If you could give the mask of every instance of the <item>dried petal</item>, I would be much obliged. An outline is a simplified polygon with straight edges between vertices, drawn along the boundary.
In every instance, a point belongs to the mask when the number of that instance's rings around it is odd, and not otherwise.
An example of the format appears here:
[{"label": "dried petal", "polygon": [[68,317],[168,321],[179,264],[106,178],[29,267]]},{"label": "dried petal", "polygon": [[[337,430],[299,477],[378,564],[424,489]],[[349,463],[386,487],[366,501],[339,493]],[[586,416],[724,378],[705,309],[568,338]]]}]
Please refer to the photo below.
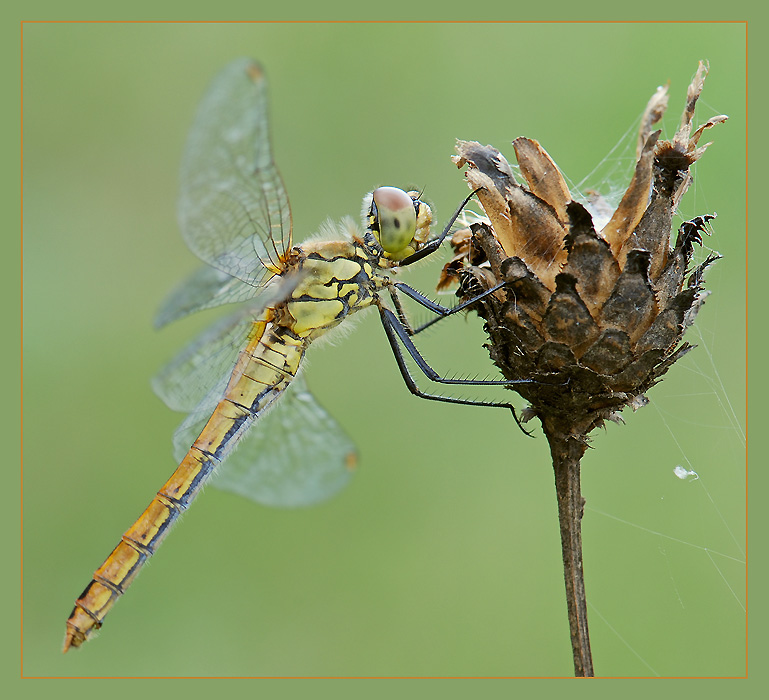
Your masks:
[{"label": "dried petal", "polygon": [[552,206],[515,182],[509,165],[499,151],[490,146],[482,146],[477,142],[458,141],[455,162],[460,167],[467,165],[466,177],[471,188],[484,188],[478,195],[498,239],[507,255],[519,255],[550,290],[555,288],[554,280],[566,258],[563,242],[565,230]]},{"label": "dried petal", "polygon": [[568,346],[562,343],[549,341],[542,346],[538,355],[537,362],[537,368],[543,372],[557,372],[565,368],[573,367],[577,362],[573,352]]},{"label": "dried petal", "polygon": [[[648,205],[653,173],[654,150],[661,131],[657,131],[650,134],[644,145],[636,166],[632,180],[619,205],[608,224],[601,231],[602,236],[608,241],[615,256],[619,260],[620,267],[624,267],[625,258],[630,248],[625,245],[644,214]],[[632,244],[633,248],[642,246]]]},{"label": "dried petal", "polygon": [[466,163],[478,169],[491,178],[495,189],[505,198],[510,188],[517,184],[511,167],[505,157],[495,148],[489,145],[483,147],[478,141],[467,141],[457,140],[455,148],[458,155],[452,157],[458,168],[462,168]]},{"label": "dried petal", "polygon": [[673,147],[680,152],[685,152],[689,151],[691,147],[690,142],[691,130],[696,104],[700,96],[704,86],[704,81],[709,69],[707,62],[699,61],[697,72],[687,90],[687,100],[679,128],[676,133],[673,140]]},{"label": "dried petal", "polygon": [[690,277],[688,283],[688,287],[695,287],[699,288],[704,282],[704,272],[712,263],[718,260],[723,256],[716,252],[710,254],[702,264],[697,267]]},{"label": "dried petal", "polygon": [[654,368],[647,381],[647,388],[657,383],[660,377],[664,375],[671,366],[682,357],[696,347],[686,342],[684,342],[670,355],[663,360]]},{"label": "dried petal", "polygon": [[546,202],[521,187],[516,187],[509,202],[509,209],[511,225],[511,239],[508,247],[504,240],[500,241],[508,254],[515,254],[522,258],[532,270],[548,288],[555,289],[555,279],[566,259],[566,253],[563,243],[566,231],[557,216],[554,209]]},{"label": "dried petal", "polygon": [[503,317],[513,322],[510,327],[512,336],[517,342],[519,348],[527,353],[531,353],[535,352],[543,345],[544,341],[538,330],[539,326],[539,320],[534,321],[518,303],[510,300],[503,308]]},{"label": "dried petal", "polygon": [[696,295],[694,290],[687,290],[676,297],[671,305],[660,313],[646,332],[639,341],[636,347],[636,352],[642,353],[652,349],[666,350],[674,344],[682,332],[686,315],[693,303]]},{"label": "dried petal", "polygon": [[650,350],[643,354],[623,371],[612,377],[612,385],[616,390],[631,393],[637,393],[640,387],[644,391],[650,386],[655,368],[661,361],[664,356],[664,350]]},{"label": "dried petal", "polygon": [[[648,206],[633,234],[626,243],[626,248],[632,249],[642,249],[650,252],[651,257],[650,262],[649,276],[653,279],[657,279],[666,265],[668,260],[669,240],[673,214],[675,207],[670,193],[666,194],[658,190],[655,182],[655,188]],[[621,251],[620,256],[627,257],[626,251]]]},{"label": "dried petal", "polygon": [[565,180],[556,165],[548,154],[536,140],[521,137],[514,140],[513,144],[520,169],[528,184],[531,192],[552,206],[561,222],[567,222],[566,207],[572,198]]},{"label": "dried petal", "polygon": [[636,152],[636,159],[640,158],[646,143],[653,130],[653,126],[659,122],[667,108],[668,104],[668,85],[658,87],[656,92],[650,99],[642,116],[639,131]]},{"label": "dried petal", "polygon": [[[709,119],[707,122],[702,125],[695,131],[690,140],[692,144],[697,144],[704,130],[729,120],[727,115],[719,115]],[[699,151],[704,149],[712,144],[708,143],[701,147],[698,151],[698,159],[701,154]]]},{"label": "dried petal", "polygon": [[520,258],[513,257],[505,260],[501,266],[501,278],[508,282],[506,286],[511,302],[524,308],[540,322],[546,310],[549,301],[551,297],[551,293],[528,268]]},{"label": "dried petal", "polygon": [[702,244],[701,231],[706,231],[706,223],[713,219],[716,215],[703,215],[682,224],[679,228],[675,246],[669,257],[668,261],[658,278],[654,281],[658,304],[662,308],[666,307],[669,300],[683,289],[683,280],[692,257],[695,243]]},{"label": "dried petal", "polygon": [[478,197],[500,242],[505,246],[506,239],[509,246],[512,238],[511,224],[507,201],[511,190],[516,184],[510,165],[497,149],[490,146],[482,146],[479,142],[458,140],[456,144],[457,155],[451,158],[459,168],[469,166],[465,173],[470,188],[475,190],[481,188]]}]

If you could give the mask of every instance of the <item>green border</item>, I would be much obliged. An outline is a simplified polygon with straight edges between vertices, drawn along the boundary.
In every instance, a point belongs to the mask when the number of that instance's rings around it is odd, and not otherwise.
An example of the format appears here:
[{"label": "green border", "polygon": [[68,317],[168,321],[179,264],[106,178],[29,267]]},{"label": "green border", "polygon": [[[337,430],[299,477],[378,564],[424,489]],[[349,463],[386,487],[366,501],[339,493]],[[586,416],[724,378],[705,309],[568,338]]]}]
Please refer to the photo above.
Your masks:
[{"label": "green border", "polygon": [[[49,683],[39,687],[33,680],[19,681],[18,669],[19,653],[15,631],[16,621],[14,601],[18,599],[18,579],[12,576],[3,576],[3,586],[8,632],[5,636],[4,663],[5,686],[10,696],[21,697],[50,696],[54,693],[65,697],[71,693],[82,697],[85,690],[77,680],[65,686],[56,681],[56,690]],[[83,2],[77,4],[37,3],[35,7],[24,7],[21,11],[25,20],[48,18],[97,17],[101,19],[125,19],[128,14],[147,18],[154,14],[167,17],[173,14],[166,6],[161,10],[153,3],[134,3],[127,13],[125,6]],[[763,18],[753,17],[756,11],[718,4],[712,16],[725,20],[728,13],[732,18],[749,19],[749,55],[750,59],[749,84],[756,82],[756,76],[763,72],[757,67],[763,65]],[[13,329],[19,327],[18,291],[21,286],[17,264],[19,257],[19,245],[17,236],[9,234],[11,242],[5,250],[7,288],[5,313],[6,325]],[[389,3],[387,10],[388,17],[400,16],[412,19],[439,19],[436,15],[477,18],[477,8],[469,12],[464,5],[454,13],[445,4],[437,11],[437,5],[415,8],[408,3]],[[19,84],[18,65],[19,48],[19,15],[6,9],[4,26],[12,35],[5,45],[9,60],[4,62],[5,84],[15,91]],[[296,688],[305,697],[308,691],[313,693],[332,692],[337,696],[344,694],[372,693],[379,684],[360,681],[337,682],[331,681],[305,681]],[[15,203],[19,201],[18,162],[17,149],[9,146],[5,161],[12,173],[6,173],[5,192],[9,193],[10,209],[13,214],[8,226],[9,231],[17,231],[19,218],[18,208]],[[514,692],[544,693],[537,681],[519,681],[513,686],[504,681],[478,681],[473,684],[471,692],[491,695]],[[706,12],[700,3],[695,7],[688,6],[675,11],[668,5],[659,4],[665,9],[658,13],[646,6],[636,14],[659,18],[677,14],[686,19],[705,19]],[[750,680],[739,682],[738,687],[726,689],[719,687],[716,692],[734,693],[738,697],[753,697],[752,690],[765,686],[762,679],[764,663],[753,666]],[[7,532],[14,532],[18,530],[19,512],[16,486],[19,480],[14,476],[3,511],[8,523]],[[257,686],[249,686],[246,692],[258,692],[272,697],[293,692],[293,688],[284,681],[263,681]],[[255,13],[253,3],[232,3],[231,16],[243,17],[240,7],[250,15],[278,19],[278,15],[286,16],[290,12],[266,8]],[[759,537],[752,537],[751,582],[763,581],[764,566]],[[765,646],[765,637],[755,620],[750,627],[751,646],[750,655],[754,660],[762,657]],[[569,4],[559,11],[559,18],[578,18],[583,21],[589,16],[601,16],[601,10],[590,11],[582,5]],[[344,6],[332,11],[324,3],[325,15],[361,19],[379,14],[375,9],[362,10],[358,5],[351,15]],[[758,87],[750,93],[750,109],[754,124],[763,124],[759,118],[765,91]],[[506,15],[521,20],[532,11],[508,6],[485,13],[487,19]],[[15,134],[19,133],[19,112],[13,108],[3,111],[5,132]],[[452,690],[447,681],[433,681],[426,687],[424,681],[414,688],[421,693],[436,691],[449,696]],[[750,162],[752,166],[749,192],[755,195],[763,184],[763,177],[757,166],[758,158],[757,153]],[[19,353],[17,344],[5,343],[6,361],[13,379],[17,376],[14,369],[18,365]],[[750,257],[754,264],[752,280],[761,279],[755,271],[756,261],[761,261],[763,240],[756,237],[751,240]],[[589,690],[581,688],[577,694],[590,692],[593,697],[603,692],[614,694],[620,691],[626,694],[628,681],[609,681],[612,685],[622,682],[622,688],[613,687],[604,691],[592,686]],[[197,10],[189,5],[184,5],[184,17],[211,17],[210,5],[201,4]],[[663,680],[665,691],[670,687],[670,696],[691,690],[676,682]],[[194,698],[199,693],[209,695],[212,689],[205,686],[198,691],[192,688],[189,681],[177,681],[186,687],[177,690],[190,692]],[[751,492],[761,493],[762,472],[755,471],[751,473]],[[109,687],[99,688],[96,692],[107,690],[115,697],[121,696],[117,681],[95,681],[100,684],[109,683]],[[762,533],[761,522],[756,528],[756,518],[762,517],[753,510],[751,514],[752,533]],[[641,692],[669,695],[657,685],[652,688],[644,687]],[[318,5],[313,5],[304,16],[308,18],[319,18]],[[758,596],[752,596],[752,612],[763,605]],[[620,10],[612,4],[613,19],[618,19],[617,14],[630,14],[629,10]],[[753,328],[754,343],[761,341],[761,323],[758,329]],[[14,569],[14,548],[10,548],[10,571]],[[303,10],[294,3],[291,8],[295,16]],[[469,689],[464,685],[456,687],[455,692],[464,693]],[[708,692],[700,686],[703,681],[688,681],[699,685],[698,693]],[[11,381],[6,385],[14,387],[8,394],[14,396],[16,381]],[[16,414],[14,397],[11,403],[11,416]],[[552,16],[557,11],[550,6],[547,14]],[[146,13],[142,11],[143,4],[152,9]],[[134,694],[138,688],[130,687],[126,691]],[[393,688],[390,684],[382,690],[392,692]],[[527,684],[526,690],[520,686],[522,682]],[[529,687],[529,683],[537,683],[537,687]],[[16,139],[12,138],[10,143],[17,144]],[[574,693],[576,689],[570,689],[566,692]],[[605,681],[599,688],[607,687]]]}]

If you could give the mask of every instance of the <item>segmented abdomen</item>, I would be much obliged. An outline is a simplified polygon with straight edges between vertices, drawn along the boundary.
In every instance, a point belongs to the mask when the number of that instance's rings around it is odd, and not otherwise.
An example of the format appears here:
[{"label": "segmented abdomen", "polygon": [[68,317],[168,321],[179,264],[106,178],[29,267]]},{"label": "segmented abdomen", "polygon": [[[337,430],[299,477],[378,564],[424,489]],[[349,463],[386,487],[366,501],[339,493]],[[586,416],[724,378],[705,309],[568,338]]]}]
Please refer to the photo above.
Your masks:
[{"label": "segmented abdomen", "polygon": [[142,515],[123,535],[119,544],[94,574],[93,578],[76,602],[68,620],[64,649],[80,646],[101,624],[106,615],[138,574],[143,564],[156,550],[174,523],[198,493],[219,462],[223,460],[252,423],[285,389],[296,374],[308,342],[288,329],[268,321],[257,321],[254,325],[249,344],[240,354],[224,395],[197,439],[170,478],[158,492]]}]

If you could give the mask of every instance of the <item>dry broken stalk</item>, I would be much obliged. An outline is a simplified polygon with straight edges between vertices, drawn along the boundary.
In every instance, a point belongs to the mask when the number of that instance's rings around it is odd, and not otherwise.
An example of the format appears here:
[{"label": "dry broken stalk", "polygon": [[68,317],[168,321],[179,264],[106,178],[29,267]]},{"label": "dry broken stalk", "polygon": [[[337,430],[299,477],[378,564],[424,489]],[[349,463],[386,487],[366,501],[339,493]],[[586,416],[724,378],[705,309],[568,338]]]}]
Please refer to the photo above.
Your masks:
[{"label": "dry broken stalk", "polygon": [[712,254],[692,270],[693,250],[712,215],[703,215],[681,225],[671,245],[671,225],[679,202],[692,180],[689,170],[709,145],[697,146],[703,131],[727,118],[716,116],[694,131],[691,123],[708,67],[701,62],[689,88],[680,127],[671,141],[660,140],[660,131],[651,131],[667,107],[667,87],[659,88],[648,104],[640,126],[635,173],[619,205],[598,231],[599,212],[608,208],[598,194],[581,203],[574,200],[561,173],[544,149],[534,140],[519,137],[513,144],[524,184],[518,183],[508,162],[494,147],[459,140],[453,161],[464,170],[469,187],[478,192],[486,216],[452,237],[455,257],[444,269],[441,286],[458,280],[460,298],[466,300],[502,282],[506,285],[474,306],[485,322],[490,356],[507,379],[532,381],[511,386],[530,403],[524,419],[538,418],[549,442],[555,476],[575,676],[593,676],[582,565],[581,524],[584,502],[580,490],[580,461],[588,445],[588,434],[606,420],[619,421],[619,412],[626,406],[636,409],[648,402],[644,393],[660,380],[673,363],[694,347],[680,340],[708,294],[703,287],[705,269],[720,256]]}]

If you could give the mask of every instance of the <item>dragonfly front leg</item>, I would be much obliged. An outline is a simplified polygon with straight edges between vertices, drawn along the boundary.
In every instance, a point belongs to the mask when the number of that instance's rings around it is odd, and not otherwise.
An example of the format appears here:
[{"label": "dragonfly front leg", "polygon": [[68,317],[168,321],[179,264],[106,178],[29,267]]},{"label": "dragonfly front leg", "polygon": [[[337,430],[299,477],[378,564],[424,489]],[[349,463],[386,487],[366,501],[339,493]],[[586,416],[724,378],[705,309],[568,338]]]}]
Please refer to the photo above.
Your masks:
[{"label": "dragonfly front leg", "polygon": [[472,380],[441,377],[427,362],[416,347],[411,339],[409,331],[393,312],[382,305],[378,305],[381,320],[390,345],[402,376],[410,392],[416,396],[425,399],[464,405],[506,408],[510,410],[516,423],[525,434],[532,435],[522,425],[513,405],[503,402],[493,402],[465,399],[426,393],[419,388],[409,370],[400,344],[402,343],[408,353],[427,378],[437,383],[468,386],[502,386],[527,382],[529,380]]},{"label": "dragonfly front leg", "polygon": [[453,307],[445,307],[433,301],[413,288],[401,282],[394,282],[393,287],[402,292],[421,305],[436,314],[437,317],[413,330],[410,325],[395,290],[391,286],[390,293],[395,307],[402,324],[407,330],[409,335],[415,335],[441,320],[466,309],[502,288],[507,282],[501,282],[496,285],[472,298]]}]

